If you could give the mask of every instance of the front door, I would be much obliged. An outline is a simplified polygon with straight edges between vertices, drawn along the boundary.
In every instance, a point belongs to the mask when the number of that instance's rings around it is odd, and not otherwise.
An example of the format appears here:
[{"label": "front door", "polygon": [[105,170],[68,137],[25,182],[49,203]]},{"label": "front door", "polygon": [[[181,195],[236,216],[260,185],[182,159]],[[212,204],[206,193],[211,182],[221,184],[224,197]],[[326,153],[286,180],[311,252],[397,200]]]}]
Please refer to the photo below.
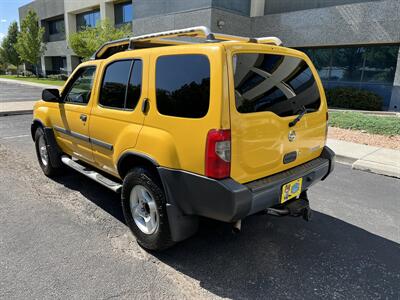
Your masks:
[{"label": "front door", "polygon": [[89,162],[93,161],[92,149],[89,137],[89,123],[91,107],[92,89],[96,70],[96,66],[83,66],[75,72],[72,79],[68,84],[62,94],[63,102],[59,106],[59,120],[54,124],[54,128],[57,138],[66,149],[69,154],[75,157]]}]

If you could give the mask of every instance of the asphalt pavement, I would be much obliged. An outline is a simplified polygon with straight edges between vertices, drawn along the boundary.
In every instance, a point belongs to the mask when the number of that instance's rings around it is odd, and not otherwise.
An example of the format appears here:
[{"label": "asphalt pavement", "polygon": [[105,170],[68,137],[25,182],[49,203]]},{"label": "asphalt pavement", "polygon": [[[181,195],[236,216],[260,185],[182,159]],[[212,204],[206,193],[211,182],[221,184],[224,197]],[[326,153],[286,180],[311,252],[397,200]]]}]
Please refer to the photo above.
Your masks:
[{"label": "asphalt pavement", "polygon": [[242,223],[242,234],[232,234],[229,225],[205,220],[197,235],[162,253],[147,253],[137,245],[123,219],[118,196],[92,181],[71,170],[55,180],[43,175],[37,163],[29,130],[31,115],[20,116],[0,117],[0,298],[8,299],[27,298],[160,298],[215,298],[250,299],[283,298],[306,299],[325,298],[350,299],[400,299],[400,183],[398,179],[352,170],[349,166],[338,164],[333,174],[325,181],[314,186],[309,194],[314,216],[310,223],[298,218],[279,218],[263,215],[249,217]]},{"label": "asphalt pavement", "polygon": [[35,101],[41,98],[43,87],[34,86],[16,82],[8,82],[0,80],[0,103],[11,102]]}]

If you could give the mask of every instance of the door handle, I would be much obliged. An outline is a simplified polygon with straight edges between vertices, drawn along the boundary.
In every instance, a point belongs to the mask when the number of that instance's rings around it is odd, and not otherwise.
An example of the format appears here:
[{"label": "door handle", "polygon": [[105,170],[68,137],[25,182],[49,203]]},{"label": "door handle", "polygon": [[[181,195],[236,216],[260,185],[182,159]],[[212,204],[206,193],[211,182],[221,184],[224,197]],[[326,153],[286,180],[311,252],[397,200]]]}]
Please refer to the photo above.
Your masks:
[{"label": "door handle", "polygon": [[149,100],[150,99],[146,98],[143,100],[142,107],[141,109],[144,114],[147,114],[148,111],[150,106],[149,101]]},{"label": "door handle", "polygon": [[83,114],[80,115],[80,120],[84,122],[88,121],[87,120],[87,115]]}]

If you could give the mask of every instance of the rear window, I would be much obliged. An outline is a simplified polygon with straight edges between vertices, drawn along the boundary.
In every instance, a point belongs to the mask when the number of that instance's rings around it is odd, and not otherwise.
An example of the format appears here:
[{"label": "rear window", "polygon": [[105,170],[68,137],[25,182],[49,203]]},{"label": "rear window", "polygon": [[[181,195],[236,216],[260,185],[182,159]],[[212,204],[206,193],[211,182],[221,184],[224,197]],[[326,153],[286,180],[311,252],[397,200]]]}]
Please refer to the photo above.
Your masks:
[{"label": "rear window", "polygon": [[192,54],[190,55],[180,55],[162,56],[157,59],[156,68],[156,95],[157,109],[161,114],[170,116],[188,118],[199,118],[203,117],[207,114],[209,106],[210,90],[210,64],[208,58],[203,55]]},{"label": "rear window", "polygon": [[289,56],[269,54],[244,53],[233,56],[234,72],[234,78],[236,105],[237,110],[241,113],[250,113],[266,111],[270,111],[281,117],[290,116],[297,114],[301,111],[304,105],[308,113],[318,110],[321,104],[319,91],[312,73],[306,62],[301,59]]}]

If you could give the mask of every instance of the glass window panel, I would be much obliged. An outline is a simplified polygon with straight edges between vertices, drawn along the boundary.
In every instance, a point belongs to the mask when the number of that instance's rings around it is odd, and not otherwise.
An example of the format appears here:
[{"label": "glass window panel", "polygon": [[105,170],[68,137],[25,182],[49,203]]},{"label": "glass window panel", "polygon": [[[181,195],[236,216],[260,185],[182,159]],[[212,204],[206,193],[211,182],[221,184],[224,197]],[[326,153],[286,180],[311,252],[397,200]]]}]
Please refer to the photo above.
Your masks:
[{"label": "glass window panel", "polygon": [[99,103],[104,106],[123,109],[125,106],[125,97],[127,85],[129,78],[129,74],[132,62],[132,60],[126,60],[122,61],[117,61],[107,66],[104,77],[102,85],[100,99]]},{"label": "glass window panel", "polygon": [[126,3],[117,4],[114,6],[115,18],[115,24],[122,24],[127,23],[132,21],[133,15],[133,10],[132,3],[130,2]]},{"label": "glass window panel", "polygon": [[364,66],[363,82],[373,82],[380,83],[393,84],[394,77],[396,69],[397,61],[399,50],[399,46],[377,46],[373,47],[367,47],[366,57],[365,68]]},{"label": "glass window panel", "polygon": [[272,112],[282,117],[295,115],[301,110],[303,106],[310,112],[318,110],[321,102],[318,88],[313,75],[309,67],[306,62],[298,58],[289,56],[268,54],[247,54],[243,53],[233,57],[236,104],[237,110],[241,113],[250,113],[266,111]]},{"label": "glass window panel", "polygon": [[136,106],[139,100],[141,95],[142,77],[142,61],[140,60],[135,60],[134,63],[132,70],[131,75],[128,86],[127,96],[126,103],[126,108],[129,109],[134,109]]},{"label": "glass window panel", "polygon": [[332,55],[332,49],[326,48],[323,48],[319,49],[313,49],[312,54],[310,57],[315,67],[318,71],[319,75],[322,80],[328,80],[330,75],[330,70]]},{"label": "glass window panel", "polygon": [[207,114],[209,106],[210,90],[210,64],[208,58],[203,55],[194,54],[192,55],[178,55],[162,56],[157,59],[156,68],[156,87],[157,109],[162,114],[172,116],[190,118],[199,118],[203,117]]},{"label": "glass window panel", "polygon": [[76,16],[77,28],[78,31],[83,30],[87,27],[95,27],[97,22],[100,20],[100,11],[98,10],[95,11],[87,12],[80,14],[79,14]]},{"label": "glass window panel", "polygon": [[365,47],[348,47],[344,48],[337,48],[333,49],[333,55],[332,66],[330,76],[330,80],[339,81],[361,81],[361,75],[363,66],[363,62],[366,50]]},{"label": "glass window panel", "polygon": [[73,103],[78,104],[87,104],[89,101],[91,93],[93,82],[96,67],[83,67],[79,70],[78,70],[71,84],[68,92],[65,97],[65,102]]}]

